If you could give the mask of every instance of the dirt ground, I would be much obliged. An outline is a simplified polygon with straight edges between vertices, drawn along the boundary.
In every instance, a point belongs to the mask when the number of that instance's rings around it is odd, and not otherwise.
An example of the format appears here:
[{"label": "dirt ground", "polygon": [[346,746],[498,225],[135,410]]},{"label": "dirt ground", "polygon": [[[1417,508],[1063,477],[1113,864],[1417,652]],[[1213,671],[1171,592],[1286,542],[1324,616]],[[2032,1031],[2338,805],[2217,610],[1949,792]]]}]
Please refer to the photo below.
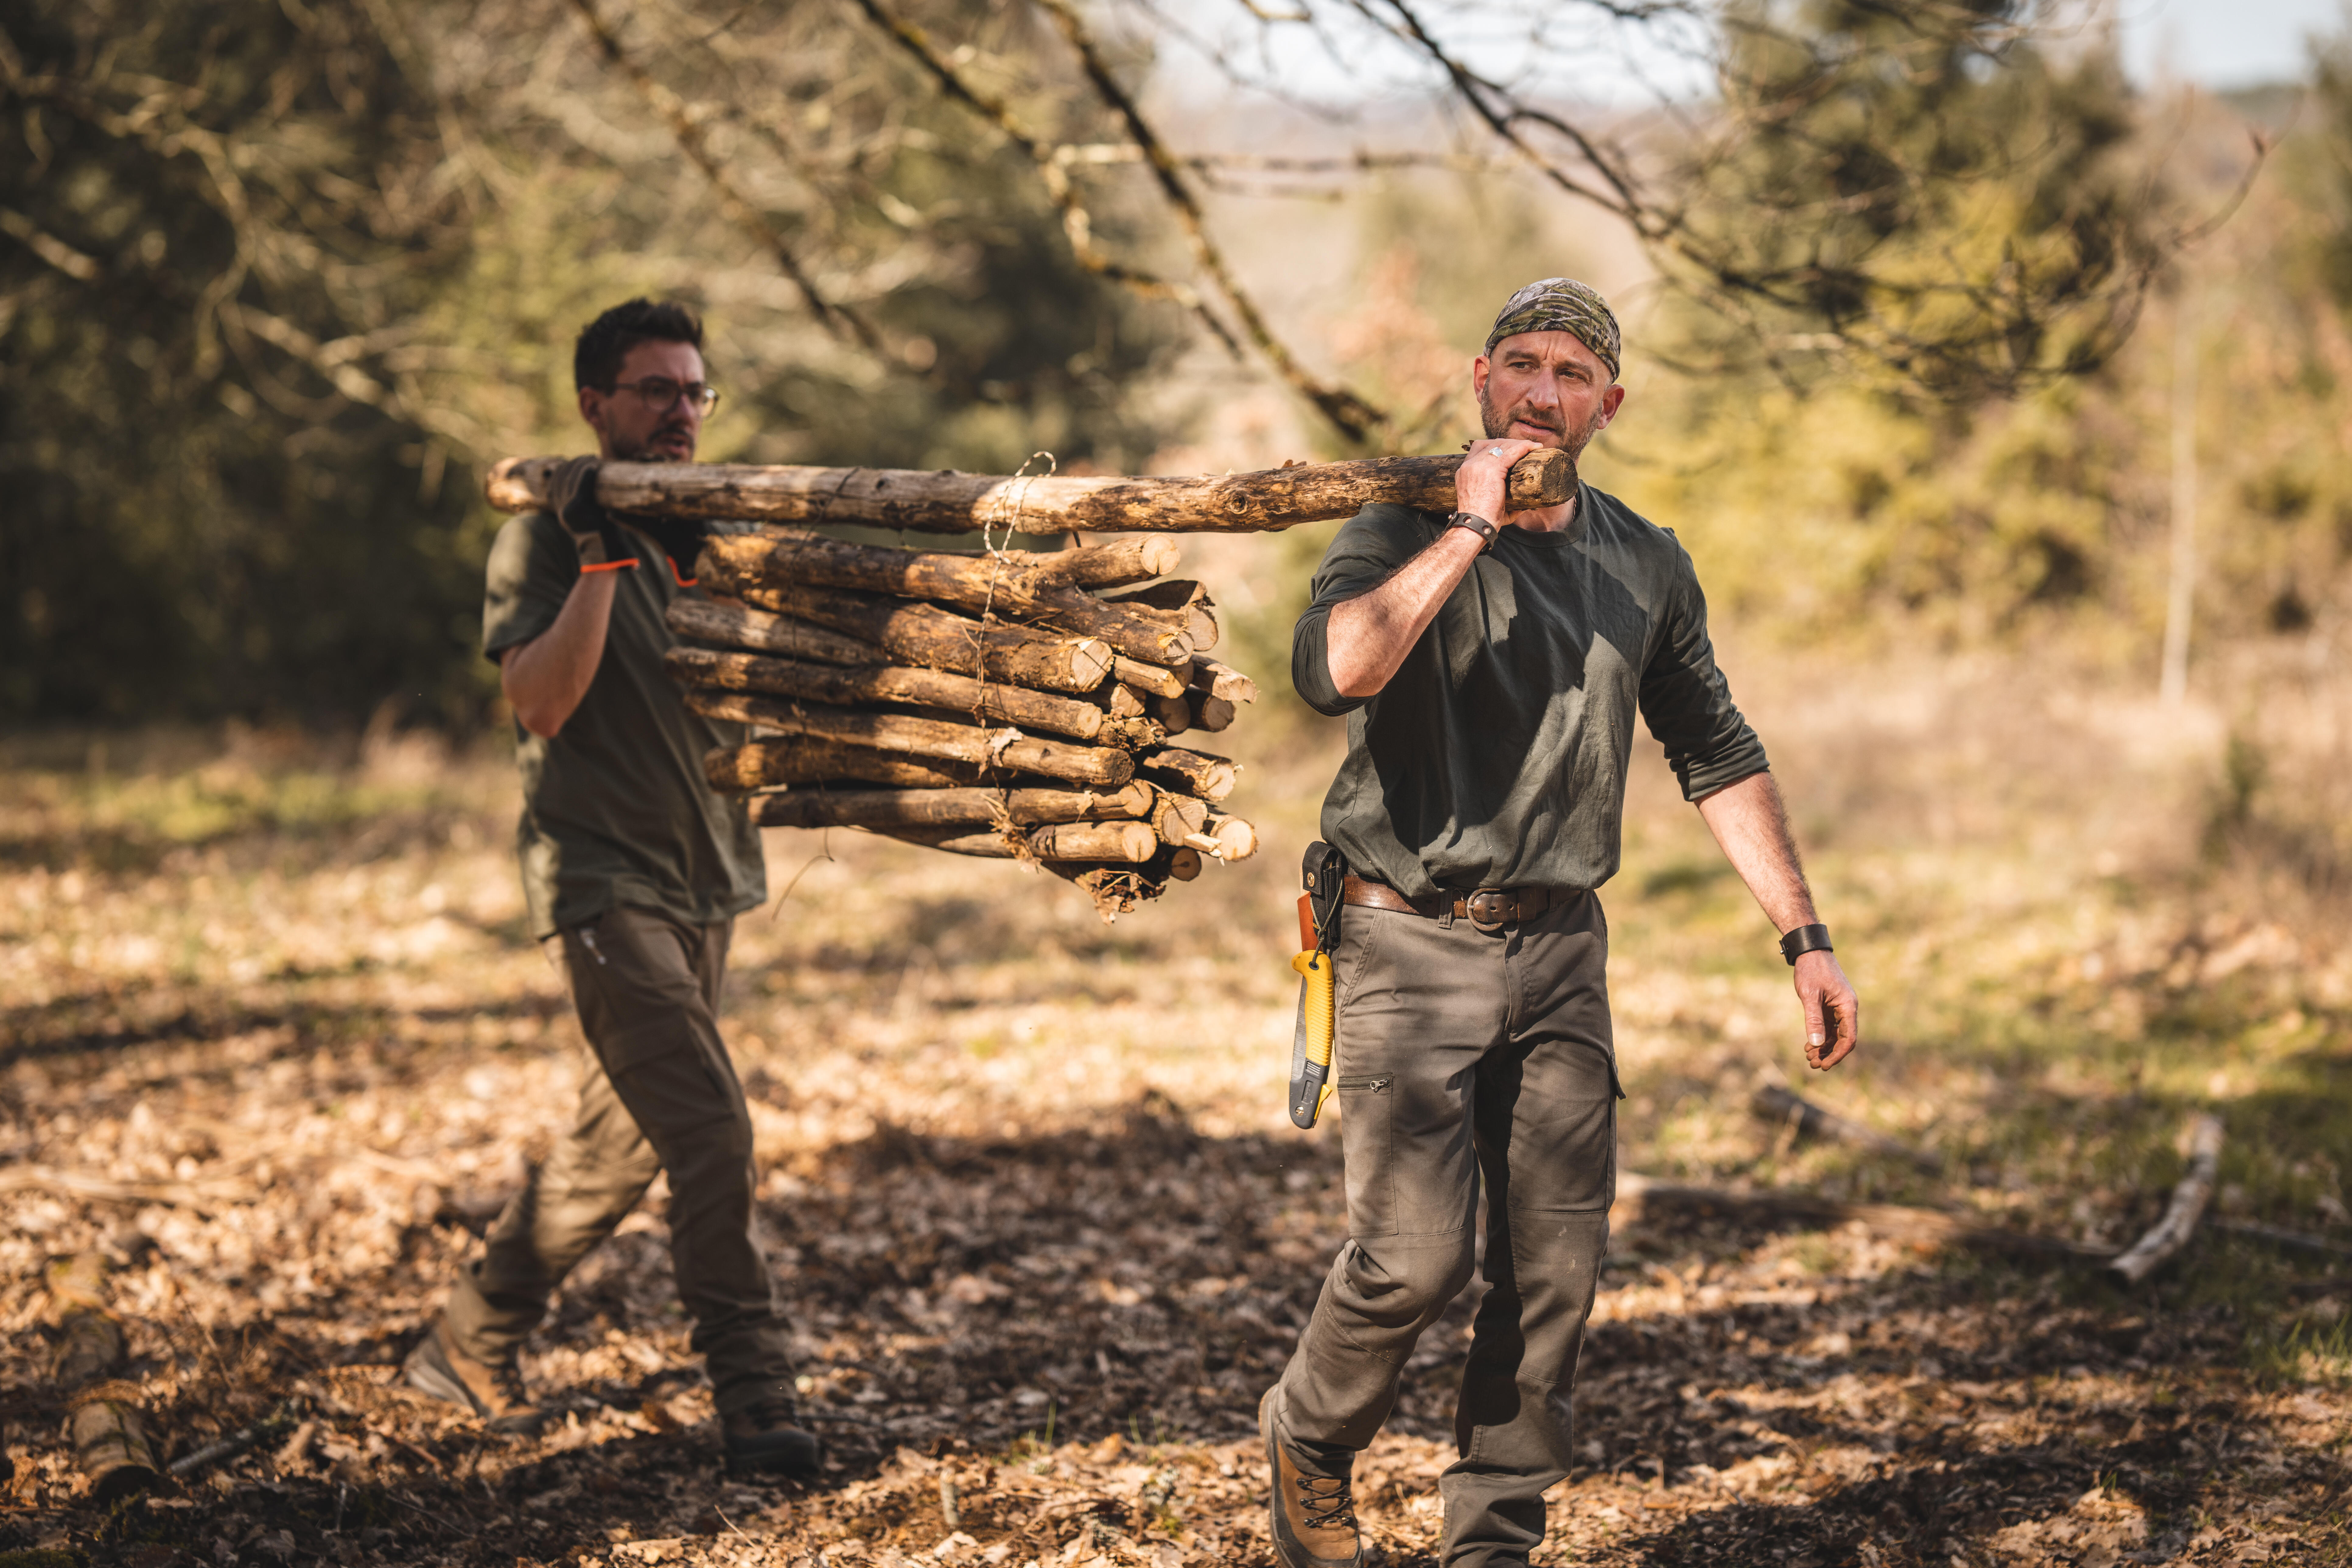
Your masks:
[{"label": "dirt ground", "polygon": [[[1264,718],[1229,732],[1267,850],[1108,927],[1054,879],[839,833],[770,836],[774,904],[740,922],[727,1026],[755,1102],[770,1250],[796,1327],[803,1402],[832,1453],[821,1485],[730,1484],[668,1276],[660,1187],[569,1283],[524,1364],[559,1418],[541,1440],[499,1441],[399,1387],[394,1369],[489,1217],[566,1110],[577,1034],[523,925],[509,847],[515,789],[504,754],[379,733],[353,746],[258,734],[19,737],[0,754],[0,1355],[9,1482],[0,1563],[1268,1563],[1254,1405],[1286,1356],[1344,1226],[1335,1132],[1296,1133],[1283,1116],[1294,872],[1331,758],[1331,735]],[[1582,1466],[1556,1491],[1543,1563],[1770,1565],[2344,1562],[2351,1226],[2343,1200],[2352,987],[2339,937],[2250,869],[2262,802],[2221,798],[2220,721],[2184,721],[2155,740],[2139,709],[1948,670],[1848,692],[1829,723],[1811,690],[1752,701],[1802,824],[1827,913],[1870,1009],[1867,1055],[1805,1091],[1925,1151],[1932,1167],[1799,1138],[1747,1110],[1759,1075],[1799,1071],[1785,969],[1648,747],[1611,911],[1629,1169],[1688,1182],[1953,1206],[1986,1222],[2092,1244],[2126,1242],[2163,1208],[2189,1111],[2218,1107],[2229,1124],[2219,1215],[2319,1235],[2335,1253],[2210,1230],[2147,1288],[2119,1289],[2089,1270],[1823,1231],[1652,1215],[1615,1237],[1576,1395]],[[166,1459],[274,1415],[266,1442],[138,1502],[95,1506],[63,1443],[45,1265],[90,1248],[108,1256],[147,1426]],[[1475,1283],[1413,1356],[1396,1415],[1358,1470],[1367,1533],[1386,1565],[1432,1563],[1457,1375]]]}]

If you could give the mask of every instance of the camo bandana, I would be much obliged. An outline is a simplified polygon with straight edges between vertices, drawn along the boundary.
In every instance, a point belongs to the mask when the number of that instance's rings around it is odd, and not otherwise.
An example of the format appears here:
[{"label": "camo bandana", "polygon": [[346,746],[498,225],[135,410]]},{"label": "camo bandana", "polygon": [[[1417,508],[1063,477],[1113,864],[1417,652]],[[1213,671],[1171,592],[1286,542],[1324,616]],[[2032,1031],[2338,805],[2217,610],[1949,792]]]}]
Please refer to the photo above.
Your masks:
[{"label": "camo bandana", "polygon": [[1528,284],[1513,294],[1499,312],[1486,340],[1484,353],[1490,356],[1499,341],[1524,332],[1558,330],[1571,332],[1604,363],[1612,381],[1620,372],[1622,342],[1619,323],[1603,298],[1588,285],[1568,279],[1553,278]]}]

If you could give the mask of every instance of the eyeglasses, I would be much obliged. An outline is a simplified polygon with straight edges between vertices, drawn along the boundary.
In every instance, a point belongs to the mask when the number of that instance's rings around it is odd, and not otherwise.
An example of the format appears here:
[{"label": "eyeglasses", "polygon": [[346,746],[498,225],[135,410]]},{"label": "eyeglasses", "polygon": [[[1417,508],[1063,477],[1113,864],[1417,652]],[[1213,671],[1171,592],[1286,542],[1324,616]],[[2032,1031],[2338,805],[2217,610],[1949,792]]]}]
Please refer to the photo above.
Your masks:
[{"label": "eyeglasses", "polygon": [[630,392],[652,407],[663,411],[669,410],[682,395],[694,405],[699,414],[707,416],[719,402],[720,395],[718,389],[701,382],[682,383],[668,377],[648,376],[633,383],[616,384],[613,390]]}]

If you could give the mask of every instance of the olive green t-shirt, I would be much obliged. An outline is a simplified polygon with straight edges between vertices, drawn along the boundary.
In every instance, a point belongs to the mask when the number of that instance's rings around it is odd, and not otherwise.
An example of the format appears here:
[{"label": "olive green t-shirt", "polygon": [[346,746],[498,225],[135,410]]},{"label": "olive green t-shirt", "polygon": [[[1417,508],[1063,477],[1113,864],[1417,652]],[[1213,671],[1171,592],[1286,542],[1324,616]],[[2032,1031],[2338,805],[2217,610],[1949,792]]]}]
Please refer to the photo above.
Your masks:
[{"label": "olive green t-shirt", "polygon": [[1696,799],[1769,767],[1762,745],[1738,710],[1713,657],[1704,600],[1690,557],[1670,534],[1587,484],[1570,528],[1551,534],[1506,527],[1450,596],[1386,687],[1370,700],[1341,697],[1328,674],[1327,631],[1331,606],[1375,587],[1445,531],[1445,516],[1388,504],[1370,506],[1342,526],[1312,580],[1312,603],[1294,630],[1293,686],[1319,712],[1349,717],[1348,754],[1322,807],[1321,832],[1358,872],[1415,897],[1484,888],[1597,889],[1620,863],[1623,797],[1637,709],[1680,778],[1685,797]]},{"label": "olive green t-shirt", "polygon": [[[683,583],[657,545],[642,542],[640,565],[619,571],[602,662],[580,705],[551,740],[515,727],[525,803],[517,835],[532,934],[541,938],[592,921],[616,904],[648,908],[696,925],[716,922],[759,905],[766,896],[760,837],[741,801],[718,795],[707,783],[701,761],[709,749],[741,743],[746,727],[708,720],[688,710],[662,658],[676,640],[663,616],[671,599],[699,591]],[[495,663],[505,649],[531,640],[551,626],[580,574],[577,550],[565,530],[549,513],[534,512],[508,520],[496,538],[487,569],[484,650]]]}]

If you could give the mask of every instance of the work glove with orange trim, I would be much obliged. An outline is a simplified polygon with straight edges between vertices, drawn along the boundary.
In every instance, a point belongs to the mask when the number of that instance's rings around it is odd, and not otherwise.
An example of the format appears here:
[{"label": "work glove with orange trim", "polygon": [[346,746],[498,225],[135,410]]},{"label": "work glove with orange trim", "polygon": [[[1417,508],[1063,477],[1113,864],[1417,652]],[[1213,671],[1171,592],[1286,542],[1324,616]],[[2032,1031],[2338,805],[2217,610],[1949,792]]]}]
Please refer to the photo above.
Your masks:
[{"label": "work glove with orange trim", "polygon": [[579,552],[582,572],[611,571],[636,567],[637,552],[627,542],[619,525],[604,511],[594,492],[600,459],[592,456],[566,460],[551,474],[548,483],[548,510],[572,538]]}]

